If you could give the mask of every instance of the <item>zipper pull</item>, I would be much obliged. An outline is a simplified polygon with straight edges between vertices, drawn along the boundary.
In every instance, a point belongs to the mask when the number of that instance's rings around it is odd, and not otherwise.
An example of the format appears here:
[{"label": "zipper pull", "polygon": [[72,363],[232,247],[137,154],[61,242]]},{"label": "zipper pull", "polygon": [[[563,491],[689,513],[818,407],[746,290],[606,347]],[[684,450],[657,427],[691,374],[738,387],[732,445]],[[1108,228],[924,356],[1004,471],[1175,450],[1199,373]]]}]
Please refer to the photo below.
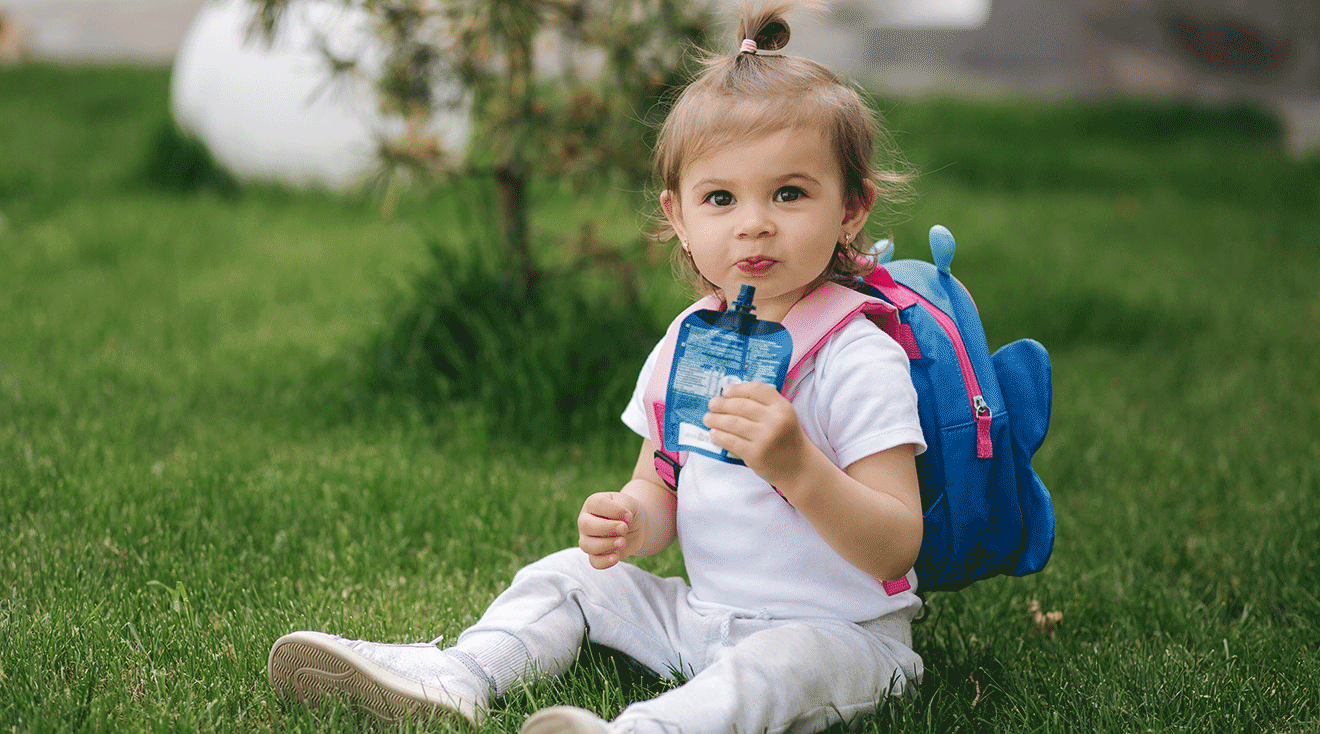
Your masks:
[{"label": "zipper pull", "polygon": [[988,459],[993,457],[993,446],[991,438],[991,428],[992,416],[990,408],[982,395],[975,395],[972,399],[972,403],[975,410],[975,418],[977,425],[977,458]]}]

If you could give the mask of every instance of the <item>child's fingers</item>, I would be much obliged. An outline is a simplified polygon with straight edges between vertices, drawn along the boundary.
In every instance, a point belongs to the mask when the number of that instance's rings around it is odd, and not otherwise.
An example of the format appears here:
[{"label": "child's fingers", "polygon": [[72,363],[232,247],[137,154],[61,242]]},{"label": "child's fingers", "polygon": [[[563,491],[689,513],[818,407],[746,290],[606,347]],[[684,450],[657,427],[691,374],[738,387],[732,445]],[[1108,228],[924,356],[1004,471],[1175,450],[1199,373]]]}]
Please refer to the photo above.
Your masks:
[{"label": "child's fingers", "polygon": [[726,398],[744,398],[766,404],[780,394],[773,386],[766,383],[749,381],[725,386],[722,391],[722,396]]},{"label": "child's fingers", "polygon": [[729,448],[720,443],[720,436],[726,436],[743,440],[749,440],[756,430],[756,422],[750,419],[734,413],[712,411],[706,414],[703,419],[703,423],[711,432],[711,439],[726,449]]},{"label": "child's fingers", "polygon": [[710,430],[710,439],[715,445],[738,456],[750,467],[765,479],[768,475],[764,472],[778,473],[775,467],[792,458],[802,445],[801,427],[792,404],[771,386],[759,383],[742,383],[727,388],[725,396],[714,398],[708,403],[710,411],[703,418],[704,425]]},{"label": "child's fingers", "polygon": [[588,555],[592,567],[602,570],[614,566],[622,559],[629,532],[633,530],[632,526],[638,509],[636,500],[625,494],[616,492],[603,492],[588,496],[578,517],[579,547]]},{"label": "child's fingers", "polygon": [[583,512],[605,519],[619,520],[626,524],[632,522],[632,510],[625,504],[627,496],[614,492],[601,492],[589,496],[584,503]]},{"label": "child's fingers", "polygon": [[579,515],[579,548],[588,555],[591,565],[597,569],[605,569],[614,565],[620,560],[620,553],[626,541],[625,537],[627,526],[619,521],[596,517],[584,511]]},{"label": "child's fingers", "polygon": [[590,513],[585,510],[579,514],[578,527],[580,534],[585,537],[598,538],[621,538],[626,535],[629,527],[628,523],[621,520],[601,517]]},{"label": "child's fingers", "polygon": [[747,382],[726,387],[722,396],[713,397],[708,403],[708,409],[713,412],[739,415],[754,420],[761,420],[780,404],[787,405],[787,400],[772,386],[763,383]]},{"label": "child's fingers", "polygon": [[712,429],[710,432],[710,441],[720,448],[736,456],[742,457],[748,453],[745,447],[749,445],[749,442],[734,434],[723,432],[718,429]]},{"label": "child's fingers", "polygon": [[756,401],[737,397],[715,397],[710,400],[707,407],[710,412],[718,414],[737,415],[752,417],[756,411],[764,406]]},{"label": "child's fingers", "polygon": [[770,405],[742,397],[728,398],[713,398],[708,405],[709,412],[705,414],[703,421],[707,428],[717,429],[750,440],[759,435],[776,433],[791,425],[796,419],[796,415],[787,401]]},{"label": "child's fingers", "polygon": [[600,538],[580,535],[579,542],[580,549],[591,556],[604,556],[617,554],[623,546],[624,541],[623,537],[611,538]]}]

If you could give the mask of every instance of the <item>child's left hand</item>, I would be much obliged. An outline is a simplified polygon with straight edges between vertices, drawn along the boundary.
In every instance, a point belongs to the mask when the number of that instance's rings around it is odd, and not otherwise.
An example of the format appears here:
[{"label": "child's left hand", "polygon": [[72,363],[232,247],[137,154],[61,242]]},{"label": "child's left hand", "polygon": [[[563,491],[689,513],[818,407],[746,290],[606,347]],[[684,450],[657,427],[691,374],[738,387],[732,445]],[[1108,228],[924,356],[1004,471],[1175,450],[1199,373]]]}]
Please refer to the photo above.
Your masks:
[{"label": "child's left hand", "polygon": [[723,396],[710,399],[704,421],[715,444],[741,458],[748,467],[773,486],[783,486],[804,467],[806,449],[810,444],[803,431],[791,403],[771,385],[757,382],[744,382],[724,388]]}]

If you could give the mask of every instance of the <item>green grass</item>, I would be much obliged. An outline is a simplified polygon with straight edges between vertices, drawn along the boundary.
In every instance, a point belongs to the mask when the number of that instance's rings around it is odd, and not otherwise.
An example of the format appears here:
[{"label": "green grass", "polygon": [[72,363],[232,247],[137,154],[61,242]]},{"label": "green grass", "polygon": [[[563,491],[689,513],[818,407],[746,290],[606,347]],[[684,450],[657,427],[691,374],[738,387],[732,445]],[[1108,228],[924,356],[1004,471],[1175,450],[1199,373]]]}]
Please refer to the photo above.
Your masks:
[{"label": "green grass", "polygon": [[[260,188],[235,193],[203,174],[186,187],[161,186],[150,175],[166,112],[167,70],[24,65],[0,68],[0,612],[0,731],[352,731],[363,723],[342,707],[318,715],[277,705],[264,678],[269,643],[289,629],[310,628],[387,641],[454,637],[524,564],[574,541],[573,518],[585,493],[616,487],[628,471],[636,444],[618,429],[522,448],[476,403],[429,405],[373,388],[373,346],[428,265],[427,233],[462,214],[462,204],[442,197],[406,205],[399,220],[383,222],[369,203]],[[1285,157],[1267,118],[1125,105],[1047,108],[1018,105],[895,101],[885,105],[901,142],[924,172],[920,200],[895,231],[901,257],[925,257],[924,232],[935,221],[950,226],[961,247],[953,267],[978,299],[993,344],[1033,335],[1052,350],[1055,417],[1036,465],[1053,491],[1059,527],[1054,556],[1044,573],[935,596],[915,637],[928,671],[917,700],[883,710],[871,731],[1320,731],[1320,508],[1320,315],[1316,164]],[[529,710],[567,700],[609,715],[659,687],[606,657],[515,697],[498,710],[487,731],[514,731]],[[1064,614],[1052,635],[1034,625],[1030,601]],[[662,285],[649,297],[659,309],[678,306],[681,289]],[[673,551],[645,563],[664,574],[682,571]],[[562,226],[548,211],[539,213],[542,228]]]}]

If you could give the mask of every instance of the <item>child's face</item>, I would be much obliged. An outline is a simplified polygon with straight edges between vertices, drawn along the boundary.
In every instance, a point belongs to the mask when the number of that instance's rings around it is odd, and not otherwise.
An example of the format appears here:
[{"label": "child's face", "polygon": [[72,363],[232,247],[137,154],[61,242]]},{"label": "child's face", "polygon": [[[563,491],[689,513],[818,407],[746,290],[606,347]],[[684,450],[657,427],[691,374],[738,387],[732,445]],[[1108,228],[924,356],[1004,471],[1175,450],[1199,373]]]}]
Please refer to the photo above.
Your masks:
[{"label": "child's face", "polygon": [[726,296],[738,293],[741,284],[753,285],[758,318],[780,321],[794,303],[805,295],[830,262],[837,244],[848,235],[856,237],[866,219],[870,207],[847,203],[840,167],[828,138],[818,129],[785,129],[754,140],[728,144],[688,163],[681,172],[679,190],[662,193],[662,208],[681,240],[685,242],[700,273]]}]

